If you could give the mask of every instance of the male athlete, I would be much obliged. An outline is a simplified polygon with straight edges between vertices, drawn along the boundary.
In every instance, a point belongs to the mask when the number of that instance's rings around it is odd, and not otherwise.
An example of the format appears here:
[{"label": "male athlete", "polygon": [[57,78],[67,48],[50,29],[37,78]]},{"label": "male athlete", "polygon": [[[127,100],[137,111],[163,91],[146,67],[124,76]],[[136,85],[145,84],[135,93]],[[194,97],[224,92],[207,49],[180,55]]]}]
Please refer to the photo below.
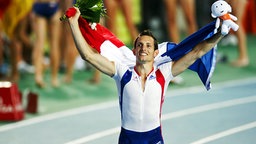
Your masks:
[{"label": "male athlete", "polygon": [[134,47],[132,51],[136,58],[135,65],[131,66],[125,65],[116,61],[111,61],[94,50],[92,48],[84,38],[79,28],[78,20],[81,12],[76,8],[77,12],[74,16],[69,18],[69,22],[76,45],[78,51],[83,59],[92,64],[96,68],[105,74],[113,78],[116,82],[118,92],[121,115],[121,132],[119,138],[119,144],[162,144],[164,143],[161,131],[161,110],[164,99],[164,96],[170,81],[176,76],[180,74],[190,66],[198,59],[204,55],[214,47],[223,37],[220,32],[218,32],[210,38],[203,41],[198,44],[189,52],[177,60],[158,64],[154,64],[154,60],[157,56],[159,52],[157,41],[150,31],[143,31],[136,39],[134,43]]}]

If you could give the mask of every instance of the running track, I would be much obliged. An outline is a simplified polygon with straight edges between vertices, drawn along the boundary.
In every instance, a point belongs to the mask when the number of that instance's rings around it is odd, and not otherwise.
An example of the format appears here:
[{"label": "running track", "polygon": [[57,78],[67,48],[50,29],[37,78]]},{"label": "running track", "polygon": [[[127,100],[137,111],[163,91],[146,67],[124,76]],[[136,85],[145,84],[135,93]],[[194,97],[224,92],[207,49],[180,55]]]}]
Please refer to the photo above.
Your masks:
[{"label": "running track", "polygon": [[[221,83],[214,83],[213,88],[207,92],[203,86],[187,88],[175,90],[170,87],[166,95],[165,102],[163,107],[162,124],[163,135],[166,144],[252,144],[256,144],[256,77],[252,78]],[[116,144],[120,127],[120,118],[118,104],[117,100],[108,102],[79,108],[38,117],[7,125],[0,126],[0,144]]]}]

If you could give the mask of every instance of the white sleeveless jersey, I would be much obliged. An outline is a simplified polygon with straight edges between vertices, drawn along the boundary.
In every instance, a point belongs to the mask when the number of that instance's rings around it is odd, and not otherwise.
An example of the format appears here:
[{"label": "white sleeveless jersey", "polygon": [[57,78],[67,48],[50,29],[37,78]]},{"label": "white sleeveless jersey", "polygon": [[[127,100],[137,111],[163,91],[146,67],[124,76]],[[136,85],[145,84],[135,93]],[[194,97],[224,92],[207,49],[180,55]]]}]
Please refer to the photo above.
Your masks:
[{"label": "white sleeveless jersey", "polygon": [[134,68],[129,68],[128,66],[120,64],[121,63],[116,63],[116,72],[113,78],[116,82],[118,90],[119,98],[119,102],[121,114],[122,127],[128,130],[139,132],[143,132],[151,130],[156,128],[161,125],[161,111],[165,93],[167,89],[169,83],[173,77],[171,71],[171,63],[165,63],[159,66],[154,68],[147,78],[145,85],[145,89],[143,92],[141,85],[141,80],[139,75]]}]

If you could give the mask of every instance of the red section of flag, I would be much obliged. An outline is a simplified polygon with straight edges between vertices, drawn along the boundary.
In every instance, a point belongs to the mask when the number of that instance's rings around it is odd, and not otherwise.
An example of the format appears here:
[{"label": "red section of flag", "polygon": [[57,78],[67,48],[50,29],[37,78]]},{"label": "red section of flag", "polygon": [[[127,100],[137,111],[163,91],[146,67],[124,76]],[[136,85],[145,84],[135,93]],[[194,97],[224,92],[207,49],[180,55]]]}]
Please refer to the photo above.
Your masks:
[{"label": "red section of flag", "polygon": [[96,49],[99,53],[101,52],[100,47],[104,41],[108,40],[118,47],[119,48],[125,45],[124,44],[124,43],[119,40],[115,35],[102,25],[98,24],[97,25],[95,30],[92,29],[89,24],[84,18],[80,17],[78,21],[79,23],[79,27],[84,38],[92,48]]}]

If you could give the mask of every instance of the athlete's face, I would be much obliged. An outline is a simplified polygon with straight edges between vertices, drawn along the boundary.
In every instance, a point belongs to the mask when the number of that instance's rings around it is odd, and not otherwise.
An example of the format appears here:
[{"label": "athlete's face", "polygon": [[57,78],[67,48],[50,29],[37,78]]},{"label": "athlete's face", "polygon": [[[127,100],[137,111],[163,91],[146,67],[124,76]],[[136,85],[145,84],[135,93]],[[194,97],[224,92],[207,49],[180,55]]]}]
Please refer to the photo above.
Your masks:
[{"label": "athlete's face", "polygon": [[135,55],[138,62],[144,63],[146,62],[150,62],[154,61],[154,57],[156,57],[158,53],[158,50],[154,50],[154,39],[150,36],[144,35],[146,36],[141,36],[138,40],[135,46],[136,46],[133,50],[134,55]]}]

